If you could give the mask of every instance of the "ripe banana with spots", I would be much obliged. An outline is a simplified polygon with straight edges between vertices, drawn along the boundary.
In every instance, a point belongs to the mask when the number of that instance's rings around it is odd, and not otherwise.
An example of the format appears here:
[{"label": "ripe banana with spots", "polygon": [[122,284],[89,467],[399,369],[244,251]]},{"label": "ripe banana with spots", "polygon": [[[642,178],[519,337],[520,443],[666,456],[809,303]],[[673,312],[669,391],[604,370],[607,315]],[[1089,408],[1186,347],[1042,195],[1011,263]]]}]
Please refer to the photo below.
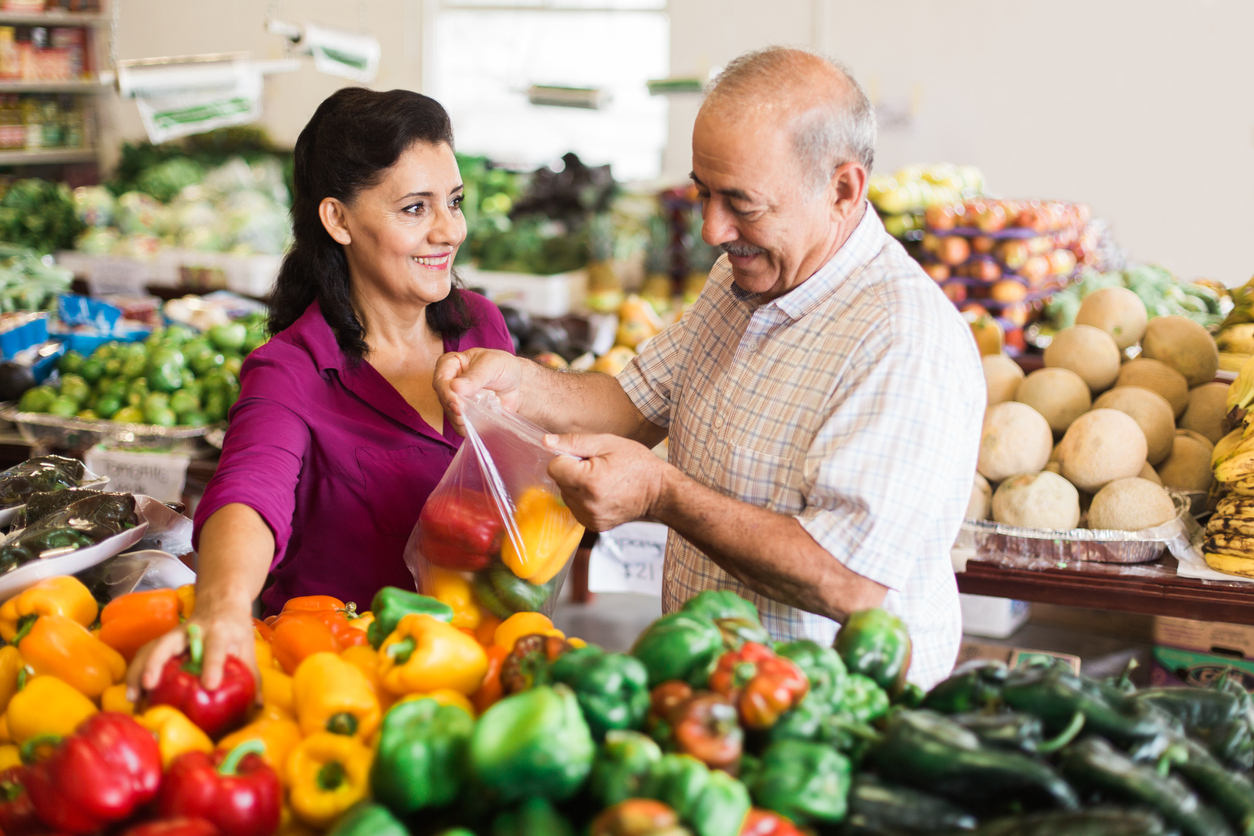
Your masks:
[{"label": "ripe banana with spots", "polygon": [[1203,548],[1203,557],[1210,568],[1220,572],[1248,577],[1254,577],[1254,557],[1235,555],[1223,553],[1210,552]]}]

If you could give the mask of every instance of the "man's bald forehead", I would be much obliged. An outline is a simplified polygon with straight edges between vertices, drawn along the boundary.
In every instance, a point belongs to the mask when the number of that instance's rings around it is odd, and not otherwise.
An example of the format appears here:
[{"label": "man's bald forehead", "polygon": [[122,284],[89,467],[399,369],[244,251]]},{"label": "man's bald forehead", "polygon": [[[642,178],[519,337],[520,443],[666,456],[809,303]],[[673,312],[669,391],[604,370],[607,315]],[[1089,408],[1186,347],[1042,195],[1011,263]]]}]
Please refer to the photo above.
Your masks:
[{"label": "man's bald forehead", "polygon": [[843,70],[820,56],[798,49],[773,48],[742,56],[731,62],[717,78],[702,107],[703,111],[720,111],[731,106],[743,114],[747,111],[760,111],[778,114],[798,113],[822,106],[843,104],[855,89],[852,81]]}]

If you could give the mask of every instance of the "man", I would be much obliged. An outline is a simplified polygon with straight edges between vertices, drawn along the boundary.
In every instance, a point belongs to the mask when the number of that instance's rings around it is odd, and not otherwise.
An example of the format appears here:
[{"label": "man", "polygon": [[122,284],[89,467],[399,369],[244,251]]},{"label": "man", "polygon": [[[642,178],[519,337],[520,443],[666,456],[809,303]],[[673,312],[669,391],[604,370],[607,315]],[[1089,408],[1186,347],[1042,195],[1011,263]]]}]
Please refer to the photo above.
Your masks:
[{"label": "man", "polygon": [[[554,372],[499,352],[477,350],[441,357],[435,372],[437,392],[455,423],[460,421],[459,398],[488,387],[507,405],[556,433],[549,446],[563,453],[548,468],[578,518],[595,531],[647,516],[669,526],[662,604],[668,612],[704,589],[731,589],[753,600],[776,639],[807,637],[830,645],[841,621],[852,611],[881,605],[903,615],[915,640],[910,679],[925,688],[949,674],[962,635],[956,588],[948,553],[970,496],[985,398],[981,368],[969,328],[931,280],[886,232],[864,198],[875,142],[874,112],[857,84],[841,69],[805,51],[773,48],[740,57],[726,68],[703,104],[694,127],[692,176],[704,205],[703,239],[725,250],[699,299],[682,320],[655,338],[618,377]],[[647,449],[669,435],[669,464],[659,460]]]}]

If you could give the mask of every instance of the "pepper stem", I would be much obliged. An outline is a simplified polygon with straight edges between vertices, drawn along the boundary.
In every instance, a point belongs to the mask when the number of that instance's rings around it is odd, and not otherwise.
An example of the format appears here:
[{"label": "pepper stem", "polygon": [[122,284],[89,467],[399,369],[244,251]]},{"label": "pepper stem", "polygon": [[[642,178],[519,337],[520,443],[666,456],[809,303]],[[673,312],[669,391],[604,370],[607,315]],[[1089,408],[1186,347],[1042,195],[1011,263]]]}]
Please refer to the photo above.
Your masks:
[{"label": "pepper stem", "polygon": [[416,648],[416,641],[411,635],[389,646],[387,652],[388,657],[397,665],[403,665],[407,663],[412,655]]},{"label": "pepper stem", "polygon": [[358,727],[358,719],[352,714],[348,712],[339,712],[328,718],[325,728],[329,733],[347,736],[352,736],[356,734]]},{"label": "pepper stem", "polygon": [[60,735],[52,734],[44,734],[31,738],[21,745],[19,752],[20,758],[23,764],[29,765],[36,761],[36,752],[40,747],[47,746],[55,746],[64,738]]},{"label": "pepper stem", "polygon": [[33,670],[28,666],[23,666],[18,672],[16,679],[16,690],[20,692],[25,688],[27,683],[33,674]]},{"label": "pepper stem", "polygon": [[330,761],[322,766],[317,773],[317,782],[320,789],[330,792],[337,789],[343,784],[346,777],[346,772],[342,764],[337,761]]},{"label": "pepper stem", "polygon": [[250,754],[264,754],[266,746],[262,740],[254,738],[242,742],[232,748],[217,768],[218,775],[231,776],[237,774],[239,765],[243,758]]},{"label": "pepper stem", "polygon": [[1043,741],[1035,748],[1038,754],[1048,754],[1058,750],[1071,743],[1085,725],[1086,717],[1083,712],[1076,711],[1067,727],[1054,738]]},{"label": "pepper stem", "polygon": [[12,641],[12,646],[17,646],[30,632],[39,617],[38,613],[32,613],[19,618],[17,622],[18,630]]},{"label": "pepper stem", "polygon": [[203,660],[203,640],[200,626],[194,623],[188,623],[186,629],[189,657],[188,661],[182,666],[182,670],[197,676],[201,675]]}]

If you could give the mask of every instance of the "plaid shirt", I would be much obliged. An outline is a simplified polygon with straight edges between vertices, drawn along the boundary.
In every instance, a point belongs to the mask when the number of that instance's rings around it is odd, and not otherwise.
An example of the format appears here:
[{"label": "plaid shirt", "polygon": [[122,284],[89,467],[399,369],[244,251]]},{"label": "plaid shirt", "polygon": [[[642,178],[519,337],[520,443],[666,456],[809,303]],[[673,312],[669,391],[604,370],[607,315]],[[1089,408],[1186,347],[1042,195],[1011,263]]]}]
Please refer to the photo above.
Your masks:
[{"label": "plaid shirt", "polygon": [[[915,647],[909,679],[926,688],[949,675],[962,637],[956,584],[949,554],[968,503],[986,397],[981,364],[968,326],[935,284],[886,231],[869,205],[862,221],[833,258],[794,290],[764,305],[735,285],[725,256],[717,262],[699,299],[683,318],[654,339],[617,379],[647,419],[669,430],[669,461],[690,477],[735,499],[794,517],[822,547],[851,570],[889,588],[883,606],[905,618]],[[703,589],[730,589],[755,602],[776,640],[807,638],[830,646],[840,625],[751,592],[678,534],[670,531],[665,561],[662,607],[669,613]]]}]

